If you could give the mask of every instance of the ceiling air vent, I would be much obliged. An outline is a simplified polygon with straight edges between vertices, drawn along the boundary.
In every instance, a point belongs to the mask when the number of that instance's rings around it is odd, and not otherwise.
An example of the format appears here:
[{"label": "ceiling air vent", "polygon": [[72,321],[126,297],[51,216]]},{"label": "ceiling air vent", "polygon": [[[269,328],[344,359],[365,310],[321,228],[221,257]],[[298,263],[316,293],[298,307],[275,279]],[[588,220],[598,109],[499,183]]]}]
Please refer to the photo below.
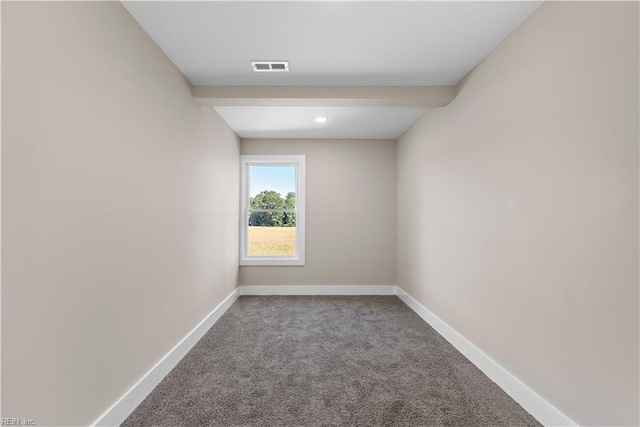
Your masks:
[{"label": "ceiling air vent", "polygon": [[288,61],[251,61],[252,67],[255,72],[289,72],[289,66]]}]

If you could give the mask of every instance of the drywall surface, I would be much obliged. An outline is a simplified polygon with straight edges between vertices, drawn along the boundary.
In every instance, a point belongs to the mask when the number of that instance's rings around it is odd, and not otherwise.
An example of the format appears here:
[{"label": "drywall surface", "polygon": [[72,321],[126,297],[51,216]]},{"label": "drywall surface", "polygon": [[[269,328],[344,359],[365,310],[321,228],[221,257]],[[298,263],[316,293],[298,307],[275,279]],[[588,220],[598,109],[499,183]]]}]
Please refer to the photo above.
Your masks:
[{"label": "drywall surface", "polygon": [[305,140],[287,139],[278,140],[242,139],[241,154],[306,154],[306,266],[240,266],[239,285],[395,285],[396,206],[395,141],[381,140],[333,140],[309,139]]},{"label": "drywall surface", "polygon": [[32,418],[38,425],[88,425],[107,409],[236,287],[238,258],[238,180],[239,140],[213,110],[194,103],[186,80],[118,2],[2,2],[2,204],[3,208],[2,261],[2,417]]},{"label": "drywall surface", "polygon": [[601,2],[554,2],[545,4],[463,80],[456,99],[446,107],[428,112],[398,140],[398,285],[580,425],[639,425],[638,231],[638,3]]}]

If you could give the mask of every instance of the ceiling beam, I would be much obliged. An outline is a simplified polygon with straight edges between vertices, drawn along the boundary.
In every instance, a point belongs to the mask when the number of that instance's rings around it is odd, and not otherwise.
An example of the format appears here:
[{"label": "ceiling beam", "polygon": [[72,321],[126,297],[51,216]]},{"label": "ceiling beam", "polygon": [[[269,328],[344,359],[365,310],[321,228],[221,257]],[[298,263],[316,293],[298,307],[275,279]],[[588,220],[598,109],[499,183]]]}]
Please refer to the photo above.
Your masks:
[{"label": "ceiling beam", "polygon": [[360,106],[383,107],[420,107],[433,108],[445,106],[456,97],[456,86],[192,86],[192,96],[200,104],[206,106]]}]

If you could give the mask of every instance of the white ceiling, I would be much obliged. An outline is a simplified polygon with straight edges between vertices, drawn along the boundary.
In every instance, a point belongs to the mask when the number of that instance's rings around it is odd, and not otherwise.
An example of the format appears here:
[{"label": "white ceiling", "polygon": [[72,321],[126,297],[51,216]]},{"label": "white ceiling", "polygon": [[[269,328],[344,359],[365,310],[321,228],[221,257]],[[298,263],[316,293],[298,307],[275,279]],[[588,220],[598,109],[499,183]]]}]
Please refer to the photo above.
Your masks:
[{"label": "white ceiling", "polygon": [[[455,85],[505,38],[541,5],[543,1],[456,2],[440,1],[125,1],[125,7],[193,85],[232,86],[422,86]],[[244,138],[355,138],[396,139],[423,114],[424,108],[394,107],[304,107],[254,106],[226,107],[220,106],[215,108],[238,135]],[[289,60],[289,73],[253,73],[250,60]],[[329,122],[323,125],[315,124],[313,117],[329,116]]]},{"label": "white ceiling", "polygon": [[[278,106],[242,107],[214,107],[217,111],[236,133],[242,138],[320,138],[324,139],[337,138],[360,139],[396,139],[424,113],[425,109],[420,107],[282,107]],[[330,119],[325,123],[315,123],[315,117],[326,117]]]},{"label": "white ceiling", "polygon": [[[190,81],[196,85],[454,85],[534,11],[541,5],[542,1],[456,2],[433,1],[427,2],[362,2],[344,1],[284,2],[138,1],[128,1],[123,3],[133,16]],[[253,73],[249,60],[289,60],[291,71],[287,73]]]}]

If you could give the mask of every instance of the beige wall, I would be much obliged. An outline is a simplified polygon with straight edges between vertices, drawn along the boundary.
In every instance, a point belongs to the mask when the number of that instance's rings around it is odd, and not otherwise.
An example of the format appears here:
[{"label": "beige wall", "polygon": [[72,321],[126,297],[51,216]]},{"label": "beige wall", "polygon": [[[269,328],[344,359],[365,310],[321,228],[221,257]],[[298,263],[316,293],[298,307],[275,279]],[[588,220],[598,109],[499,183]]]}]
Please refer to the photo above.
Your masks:
[{"label": "beige wall", "polygon": [[238,260],[238,139],[213,110],[195,105],[185,79],[118,2],[38,3],[2,3],[2,203],[3,207],[2,262],[2,416],[34,418],[39,425],[87,425],[95,420],[236,287]]},{"label": "beige wall", "polygon": [[395,246],[396,242],[395,201],[396,182],[395,169],[395,141],[377,140],[241,140],[241,154],[306,154],[306,266],[240,266],[239,285],[395,285]]},{"label": "beige wall", "polygon": [[398,141],[398,285],[414,297],[580,425],[638,425],[638,334],[638,189],[638,3],[546,3],[466,78],[456,99],[449,106],[429,112]]}]

